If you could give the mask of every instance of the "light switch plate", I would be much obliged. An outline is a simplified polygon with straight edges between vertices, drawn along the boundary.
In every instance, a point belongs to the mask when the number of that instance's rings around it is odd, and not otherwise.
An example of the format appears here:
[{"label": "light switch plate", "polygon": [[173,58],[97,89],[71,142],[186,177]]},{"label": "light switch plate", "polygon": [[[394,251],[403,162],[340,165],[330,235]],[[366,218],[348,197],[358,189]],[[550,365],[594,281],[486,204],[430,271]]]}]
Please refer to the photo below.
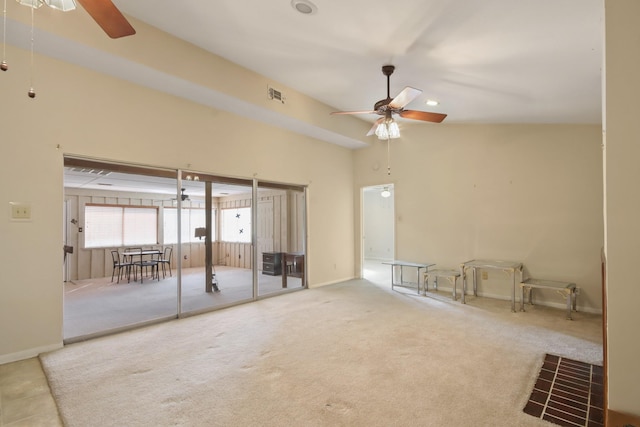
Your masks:
[{"label": "light switch plate", "polygon": [[31,204],[27,202],[10,202],[10,219],[13,221],[30,221],[32,218]]}]

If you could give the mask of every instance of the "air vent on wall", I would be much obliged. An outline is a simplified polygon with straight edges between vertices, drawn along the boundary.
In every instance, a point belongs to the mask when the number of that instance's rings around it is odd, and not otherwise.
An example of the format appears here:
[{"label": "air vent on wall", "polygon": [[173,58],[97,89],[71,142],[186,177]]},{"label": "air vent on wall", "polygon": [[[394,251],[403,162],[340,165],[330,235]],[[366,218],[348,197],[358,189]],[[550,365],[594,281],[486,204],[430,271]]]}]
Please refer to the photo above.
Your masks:
[{"label": "air vent on wall", "polygon": [[284,104],[285,102],[285,98],[284,94],[280,91],[271,87],[272,86],[268,86],[268,97],[269,99],[279,101]]}]

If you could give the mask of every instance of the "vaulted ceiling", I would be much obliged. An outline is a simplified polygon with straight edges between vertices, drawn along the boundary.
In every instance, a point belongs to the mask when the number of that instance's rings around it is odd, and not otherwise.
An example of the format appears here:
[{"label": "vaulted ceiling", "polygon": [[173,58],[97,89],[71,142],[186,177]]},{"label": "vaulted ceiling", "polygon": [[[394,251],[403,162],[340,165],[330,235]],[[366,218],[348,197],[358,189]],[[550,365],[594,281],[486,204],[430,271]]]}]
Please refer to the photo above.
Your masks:
[{"label": "vaulted ceiling", "polygon": [[[424,91],[408,105],[408,109],[446,113],[445,124],[490,123],[540,123],[599,124],[602,120],[603,1],[599,0],[403,0],[393,2],[378,0],[283,0],[277,1],[113,0],[117,7],[136,25],[147,24],[269,79],[287,100],[288,90],[294,90],[325,105],[327,118],[331,110],[371,110],[376,102],[387,97],[387,81],[380,68],[387,63],[397,66],[388,87],[392,98],[407,85]],[[81,7],[72,12],[37,12],[36,24],[50,29],[36,32],[36,51],[200,103],[250,117],[349,148],[368,146],[363,132],[347,134],[332,126],[353,119],[366,130],[378,115],[334,116],[320,125],[284,115],[235,97],[138,63],[130,45],[108,39],[93,22],[59,37],[56,30],[89,18]],[[29,30],[26,9],[10,1],[7,42],[28,50]],[[295,5],[314,8],[312,14],[300,14]],[[404,120],[408,126],[431,126],[423,122]],[[268,88],[260,86],[261,93],[251,95],[264,100]],[[439,101],[437,106],[425,105],[428,98]],[[93,45],[85,44],[83,39],[93,37]],[[212,81],[220,85],[222,77],[215,76]],[[135,37],[150,37],[148,31]],[[167,56],[166,63],[179,59]]]},{"label": "vaulted ceiling", "polygon": [[[448,113],[446,123],[601,123],[601,68],[603,52],[603,4],[601,0],[405,0],[392,2],[385,0],[313,0],[314,13],[306,15],[298,12],[293,5],[307,1],[219,0],[213,1],[185,0],[116,0],[115,4],[125,13],[265,76],[280,82],[339,110],[370,110],[375,102],[386,97],[386,81],[381,72],[381,65],[392,64],[397,68],[391,79],[391,97],[409,85],[423,90],[423,94],[407,108]],[[425,105],[427,98],[441,102],[436,108]],[[373,120],[378,117],[363,115],[363,119]]]}]

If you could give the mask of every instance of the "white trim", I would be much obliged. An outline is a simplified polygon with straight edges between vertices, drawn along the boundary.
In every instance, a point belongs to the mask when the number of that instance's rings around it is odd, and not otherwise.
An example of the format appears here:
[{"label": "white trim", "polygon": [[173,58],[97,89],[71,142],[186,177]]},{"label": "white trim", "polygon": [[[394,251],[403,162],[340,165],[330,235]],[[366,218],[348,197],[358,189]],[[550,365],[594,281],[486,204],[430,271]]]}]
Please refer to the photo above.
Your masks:
[{"label": "white trim", "polygon": [[[559,302],[541,301],[536,303],[533,305],[562,309],[566,310],[566,302]],[[509,296],[478,292],[478,297],[482,297],[500,300],[511,301],[511,297]],[[582,306],[578,304],[578,312],[582,312],[602,315],[602,310],[591,307]],[[520,294],[518,288],[516,291],[516,311],[519,312]],[[452,292],[452,288],[449,288],[438,286],[438,290],[444,290]],[[467,295],[472,296],[474,292],[467,290]],[[527,308],[531,306],[527,303],[525,303],[525,313]],[[578,302],[580,302],[580,298],[578,298]]]},{"label": "white trim", "polygon": [[314,284],[309,284],[309,288],[316,288],[324,286],[337,284],[343,282],[351,280],[359,279],[361,279],[355,276],[350,276],[352,277],[343,278],[327,282],[320,283]]},{"label": "white trim", "polygon": [[63,348],[63,344],[61,340],[59,343],[46,346],[38,347],[29,349],[14,353],[0,355],[0,365],[27,359],[39,356],[39,354],[56,350]]}]

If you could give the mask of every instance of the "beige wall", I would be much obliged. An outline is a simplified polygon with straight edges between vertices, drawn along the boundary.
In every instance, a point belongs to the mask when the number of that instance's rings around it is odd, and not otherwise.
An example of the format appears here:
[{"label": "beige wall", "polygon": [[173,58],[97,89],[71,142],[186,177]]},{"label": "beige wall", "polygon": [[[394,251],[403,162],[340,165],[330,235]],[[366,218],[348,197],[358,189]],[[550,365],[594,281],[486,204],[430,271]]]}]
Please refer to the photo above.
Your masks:
[{"label": "beige wall", "polygon": [[[0,78],[0,123],[1,135],[0,200],[5,207],[0,213],[0,233],[3,239],[0,256],[0,324],[0,363],[34,355],[44,350],[60,346],[62,339],[62,252],[63,154],[69,154],[148,165],[193,170],[240,177],[309,185],[309,226],[308,277],[311,286],[335,282],[353,277],[353,197],[352,154],[350,150],[224,112],[205,107],[37,55],[38,70],[47,70],[37,75],[37,99],[27,98],[28,75],[16,65]],[[33,219],[29,222],[13,222],[9,220],[9,201],[26,201],[32,204]],[[8,56],[13,64],[28,64],[28,53],[8,46]]]},{"label": "beige wall", "polygon": [[[578,309],[601,312],[600,251],[603,245],[601,131],[599,126],[537,125],[439,125],[403,123],[403,138],[390,142],[391,176],[387,175],[386,142],[379,141],[373,147],[355,152],[356,188],[390,182],[394,184],[395,198],[396,258],[417,262],[434,262],[442,268],[457,268],[461,262],[478,258],[523,261],[526,273],[532,277],[575,282],[581,289]],[[478,293],[499,298],[511,298],[507,277],[500,272],[490,271],[488,280],[480,284]],[[539,293],[539,301],[560,307],[564,304],[554,293]],[[356,260],[361,255],[357,244]]]},{"label": "beige wall", "polygon": [[606,157],[605,162],[606,174],[605,197],[607,243],[606,248],[608,267],[607,287],[608,299],[608,343],[609,407],[614,410],[640,416],[640,368],[638,363],[640,316],[638,305],[640,298],[640,288],[635,267],[640,259],[640,246],[637,241],[640,234],[640,193],[637,188],[640,181],[640,169],[637,164],[640,157],[640,109],[638,102],[640,95],[640,80],[638,73],[640,66],[640,52],[638,48],[640,33],[637,18],[640,14],[640,3],[635,0],[605,0],[606,47],[605,110]]}]

